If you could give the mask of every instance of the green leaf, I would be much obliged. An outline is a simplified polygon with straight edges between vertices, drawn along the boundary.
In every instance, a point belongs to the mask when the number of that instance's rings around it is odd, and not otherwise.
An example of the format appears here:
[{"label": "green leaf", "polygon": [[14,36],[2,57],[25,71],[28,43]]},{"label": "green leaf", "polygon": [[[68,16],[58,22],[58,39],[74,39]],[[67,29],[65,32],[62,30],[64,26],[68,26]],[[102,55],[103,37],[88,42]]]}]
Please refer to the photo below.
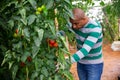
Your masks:
[{"label": "green leaf", "polygon": [[48,80],[52,80],[51,76],[50,78],[49,76]]},{"label": "green leaf", "polygon": [[47,21],[51,31],[53,34],[54,35],[56,35],[55,30],[55,25],[53,23],[55,22],[51,20],[49,20]]},{"label": "green leaf", "polygon": [[40,76],[40,80],[44,80],[44,75],[41,74]]},{"label": "green leaf", "polygon": [[14,27],[14,21],[13,20],[9,20],[8,23],[9,24],[11,29]]},{"label": "green leaf", "polygon": [[29,76],[29,70],[27,66],[26,69],[26,74],[28,76],[26,76],[28,80],[29,78],[28,74]]},{"label": "green leaf", "polygon": [[45,8],[44,7],[43,12],[46,16],[48,13],[47,9]]},{"label": "green leaf", "polygon": [[65,48],[66,46],[67,52],[69,50],[68,45],[66,41],[64,36],[60,36],[60,38],[64,44]]},{"label": "green leaf", "polygon": [[52,7],[54,3],[54,0],[49,0],[48,4],[46,6],[47,9],[53,8]]},{"label": "green leaf", "polygon": [[24,62],[25,62],[28,56],[30,56],[30,53],[26,51],[27,52],[24,52],[21,58],[21,61]]},{"label": "green leaf", "polygon": [[32,80],[36,80],[34,79],[38,77],[38,72],[36,72],[32,73],[32,77],[31,75]]},{"label": "green leaf", "polygon": [[15,80],[16,74],[18,70],[18,65],[14,65],[14,67],[12,67],[12,76],[13,80]]},{"label": "green leaf", "polygon": [[11,51],[9,50],[7,51],[6,52],[6,53],[2,62],[1,66],[3,66],[8,60],[9,62],[9,58],[10,60],[12,56],[11,55]]},{"label": "green leaf", "polygon": [[14,62],[15,61],[10,61],[12,62],[9,62],[9,68],[10,70],[12,66]]},{"label": "green leaf", "polygon": [[66,3],[71,4],[70,0],[65,0],[65,2],[68,2]]},{"label": "green leaf", "polygon": [[34,36],[34,39],[33,37],[35,45],[38,47],[40,47],[41,42],[43,38],[43,36],[44,30],[42,29],[37,29],[38,37]]},{"label": "green leaf", "polygon": [[65,50],[67,49],[61,49],[63,48],[59,49],[65,53],[65,54],[69,54],[70,56],[70,52],[68,51]]},{"label": "green leaf", "polygon": [[55,75],[55,79],[53,80],[59,80],[59,76]]},{"label": "green leaf", "polygon": [[28,0],[29,2],[36,11],[37,4],[35,0]]},{"label": "green leaf", "polygon": [[37,58],[33,59],[35,60],[34,64],[35,62],[35,68],[37,72],[38,70],[38,64],[41,65],[38,63],[38,59]]},{"label": "green leaf", "polygon": [[38,53],[40,49],[40,48],[34,45],[33,44],[32,49],[33,58],[35,58]]},{"label": "green leaf", "polygon": [[17,44],[13,44],[13,49],[17,49],[21,48],[22,44],[22,42],[20,40]]},{"label": "green leaf", "polygon": [[105,4],[102,0],[100,3],[101,6],[104,6]]},{"label": "green leaf", "polygon": [[49,74],[46,68],[47,67],[42,67],[41,73],[46,77],[48,77],[48,73]]},{"label": "green leaf", "polygon": [[20,20],[24,23],[22,24],[27,25],[26,13],[26,9],[24,8],[20,10],[19,11],[20,15],[21,13],[21,19]]},{"label": "green leaf", "polygon": [[37,47],[39,47],[41,42],[40,42],[39,38],[35,37],[34,38],[34,42]]},{"label": "green leaf", "polygon": [[21,22],[25,25],[27,25],[27,19],[20,19]]},{"label": "green leaf", "polygon": [[59,59],[61,62],[65,62],[65,60],[64,53],[63,53],[59,51]]},{"label": "green leaf", "polygon": [[35,21],[36,17],[35,15],[32,15],[28,16],[28,20],[27,18],[28,22],[28,25],[30,25]]},{"label": "green leaf", "polygon": [[[18,3],[15,1],[11,1],[9,2],[0,8],[0,13],[5,10],[5,9],[13,4],[14,4]],[[6,2],[7,2],[7,1],[6,0]],[[5,3],[5,2],[4,1],[4,3]]]},{"label": "green leaf", "polygon": [[24,32],[25,37],[30,37],[30,33],[28,28],[27,27],[23,30]]},{"label": "green leaf", "polygon": [[26,9],[24,8],[19,11],[19,12],[21,15],[22,19],[26,19]]},{"label": "green leaf", "polygon": [[42,38],[43,40],[43,36],[44,30],[43,29],[39,29],[38,31],[37,29],[39,39],[41,43]]},{"label": "green leaf", "polygon": [[67,13],[69,16],[70,17],[73,19],[74,17],[71,9],[70,9],[66,7],[65,8],[65,9]]},{"label": "green leaf", "polygon": [[74,80],[72,74],[68,71],[63,71],[63,73],[68,79],[69,80]]}]

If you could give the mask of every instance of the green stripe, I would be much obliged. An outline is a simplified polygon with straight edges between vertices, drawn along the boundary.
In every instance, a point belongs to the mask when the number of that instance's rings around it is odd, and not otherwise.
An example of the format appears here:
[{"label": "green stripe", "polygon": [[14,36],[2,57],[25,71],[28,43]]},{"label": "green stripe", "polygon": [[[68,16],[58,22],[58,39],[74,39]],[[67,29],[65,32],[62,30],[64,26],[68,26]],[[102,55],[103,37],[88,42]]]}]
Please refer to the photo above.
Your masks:
[{"label": "green stripe", "polygon": [[88,53],[92,54],[100,52],[100,51],[102,48],[102,46],[99,47],[94,49],[93,49]]},{"label": "green stripe", "polygon": [[[88,53],[91,54],[92,54],[100,52],[100,51],[102,48],[102,46],[98,46],[100,47],[93,49]],[[82,48],[78,48],[78,50],[80,49]]]},{"label": "green stripe", "polygon": [[[83,45],[84,42],[80,41],[82,40],[76,39],[77,43],[81,45]],[[98,39],[97,43],[100,42],[102,42],[103,39],[101,38],[99,39]]]},{"label": "green stripe", "polygon": [[102,42],[103,39],[101,38],[99,39],[98,39],[97,43],[100,42]]},{"label": "green stripe", "polygon": [[102,52],[100,55],[91,57],[87,56],[82,59],[86,60],[93,60],[98,59],[102,57]]},{"label": "green stripe", "polygon": [[75,31],[78,35],[84,38],[86,38],[88,35],[88,33],[84,33],[80,31]]},{"label": "green stripe", "polygon": [[83,54],[85,57],[88,53],[87,50],[83,48],[80,49],[80,50]]},{"label": "green stripe", "polygon": [[84,28],[93,28],[98,27],[93,24],[89,24]]},{"label": "green stripe", "polygon": [[80,41],[82,40],[76,39],[76,42],[81,45],[83,45],[84,42]]},{"label": "green stripe", "polygon": [[77,54],[73,54],[72,57],[76,60],[74,61],[79,61],[80,59],[78,55]]},{"label": "green stripe", "polygon": [[93,47],[94,43],[88,40],[85,40],[85,44],[86,44],[91,47]]},{"label": "green stripe", "polygon": [[91,32],[89,36],[91,36],[97,38],[100,36],[100,33],[96,32]]},{"label": "green stripe", "polygon": [[97,22],[95,23],[99,24],[97,26],[93,24],[89,24],[85,27],[88,28],[93,28],[97,27],[101,28],[101,25]]}]

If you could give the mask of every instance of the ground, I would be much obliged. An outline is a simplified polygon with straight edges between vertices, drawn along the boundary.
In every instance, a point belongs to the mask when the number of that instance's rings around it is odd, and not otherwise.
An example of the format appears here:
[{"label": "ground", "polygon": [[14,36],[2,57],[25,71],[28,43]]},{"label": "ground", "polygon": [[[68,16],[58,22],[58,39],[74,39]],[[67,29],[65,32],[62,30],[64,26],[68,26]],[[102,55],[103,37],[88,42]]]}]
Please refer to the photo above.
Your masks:
[{"label": "ground", "polygon": [[[120,75],[120,51],[113,51],[111,48],[111,44],[107,43],[103,45],[103,51],[104,63],[104,67],[102,76],[101,80],[118,80],[118,75]],[[77,72],[76,67],[76,63],[73,63],[70,72],[71,70],[72,75],[73,73],[74,80],[79,80],[77,74],[76,70]],[[70,48],[71,53],[73,53],[77,50],[73,47]]]}]

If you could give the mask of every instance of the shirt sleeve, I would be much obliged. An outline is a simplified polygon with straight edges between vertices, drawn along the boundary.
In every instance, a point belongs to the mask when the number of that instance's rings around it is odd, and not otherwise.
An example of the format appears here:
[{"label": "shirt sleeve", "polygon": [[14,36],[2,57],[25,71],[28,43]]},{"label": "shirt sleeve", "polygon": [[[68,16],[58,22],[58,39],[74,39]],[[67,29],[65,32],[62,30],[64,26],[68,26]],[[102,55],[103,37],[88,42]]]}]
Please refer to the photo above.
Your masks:
[{"label": "shirt sleeve", "polygon": [[94,45],[97,41],[100,35],[102,30],[100,29],[102,28],[97,27],[95,28],[93,28],[84,42],[81,49],[80,49],[75,53],[71,56],[71,61],[72,63],[77,62],[81,59],[88,55],[90,51]]}]

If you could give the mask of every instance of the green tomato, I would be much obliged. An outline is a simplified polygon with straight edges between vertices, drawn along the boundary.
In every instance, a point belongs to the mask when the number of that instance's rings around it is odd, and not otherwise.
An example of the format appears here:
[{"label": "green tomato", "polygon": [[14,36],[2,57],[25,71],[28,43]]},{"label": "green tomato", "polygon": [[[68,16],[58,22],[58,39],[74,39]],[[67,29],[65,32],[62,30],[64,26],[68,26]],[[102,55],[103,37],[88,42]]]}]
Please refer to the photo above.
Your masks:
[{"label": "green tomato", "polygon": [[15,33],[14,33],[13,37],[17,38],[19,36]]},{"label": "green tomato", "polygon": [[36,14],[39,15],[41,13],[38,11],[36,11]]},{"label": "green tomato", "polygon": [[37,9],[38,12],[41,12],[42,10],[41,6],[40,8],[39,6]]},{"label": "green tomato", "polygon": [[45,9],[45,5],[42,5],[41,8],[42,10]]}]

